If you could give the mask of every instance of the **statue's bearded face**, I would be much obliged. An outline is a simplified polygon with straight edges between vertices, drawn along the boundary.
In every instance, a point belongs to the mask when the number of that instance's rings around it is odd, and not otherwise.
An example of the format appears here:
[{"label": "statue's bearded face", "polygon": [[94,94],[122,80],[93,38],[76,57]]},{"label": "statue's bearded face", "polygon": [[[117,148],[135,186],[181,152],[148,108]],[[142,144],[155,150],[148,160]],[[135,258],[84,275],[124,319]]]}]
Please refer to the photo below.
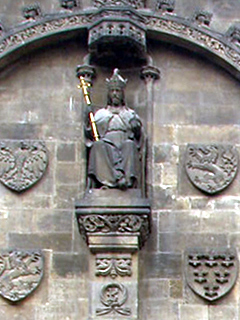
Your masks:
[{"label": "statue's bearded face", "polygon": [[114,88],[110,88],[108,94],[109,94],[109,98],[111,102],[112,105],[114,106],[118,106],[123,105],[124,99],[123,90],[121,88],[117,88],[118,87]]}]

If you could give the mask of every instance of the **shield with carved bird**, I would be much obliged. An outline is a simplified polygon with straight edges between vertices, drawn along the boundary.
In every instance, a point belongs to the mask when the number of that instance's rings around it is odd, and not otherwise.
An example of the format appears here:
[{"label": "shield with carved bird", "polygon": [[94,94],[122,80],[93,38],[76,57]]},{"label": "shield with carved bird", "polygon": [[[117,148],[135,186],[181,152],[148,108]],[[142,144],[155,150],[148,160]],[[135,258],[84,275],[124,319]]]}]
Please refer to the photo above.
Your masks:
[{"label": "shield with carved bird", "polygon": [[43,175],[46,170],[48,163],[48,153],[44,142],[40,141],[14,140],[16,141],[8,140],[2,140],[0,143],[0,181],[6,186],[12,190],[17,192],[21,192],[29,188],[41,179]]}]

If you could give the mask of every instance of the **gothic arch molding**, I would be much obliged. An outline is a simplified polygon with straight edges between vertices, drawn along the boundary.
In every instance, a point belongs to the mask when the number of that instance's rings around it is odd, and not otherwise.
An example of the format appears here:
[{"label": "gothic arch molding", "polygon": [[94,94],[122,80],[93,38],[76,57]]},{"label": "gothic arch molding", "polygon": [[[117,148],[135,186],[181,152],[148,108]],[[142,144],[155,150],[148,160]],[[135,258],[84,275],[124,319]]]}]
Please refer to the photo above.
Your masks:
[{"label": "gothic arch molding", "polygon": [[[155,39],[172,43],[188,48],[191,51],[197,52],[209,58],[211,61],[220,65],[226,69],[234,76],[240,80],[240,45],[235,40],[234,33],[221,34],[204,25],[200,25],[194,21],[169,14],[161,15],[142,10],[137,10],[137,14],[141,16],[145,29],[147,39]],[[39,48],[50,43],[56,42],[60,39],[70,38],[77,35],[86,35],[90,27],[95,24],[97,9],[95,9],[75,12],[46,15],[33,21],[28,21],[17,26],[6,32],[2,27],[0,42],[0,68],[4,67],[23,54],[30,51],[34,48]]]}]

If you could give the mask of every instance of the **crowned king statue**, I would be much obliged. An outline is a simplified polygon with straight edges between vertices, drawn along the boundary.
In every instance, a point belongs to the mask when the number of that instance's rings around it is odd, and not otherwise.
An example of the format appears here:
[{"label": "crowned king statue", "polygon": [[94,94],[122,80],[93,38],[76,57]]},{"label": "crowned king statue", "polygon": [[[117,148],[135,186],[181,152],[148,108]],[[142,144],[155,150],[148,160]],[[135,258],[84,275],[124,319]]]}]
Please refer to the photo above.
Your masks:
[{"label": "crowned king statue", "polygon": [[119,70],[115,69],[111,78],[106,80],[108,90],[107,103],[106,107],[99,109],[94,116],[99,138],[96,142],[91,135],[91,131],[88,123],[86,129],[87,137],[91,139],[88,161],[88,179],[90,188],[117,188],[124,190],[131,188],[141,188],[142,184],[144,163],[143,158],[144,134],[141,120],[135,111],[126,106],[125,101],[124,92],[127,81],[119,74]]}]

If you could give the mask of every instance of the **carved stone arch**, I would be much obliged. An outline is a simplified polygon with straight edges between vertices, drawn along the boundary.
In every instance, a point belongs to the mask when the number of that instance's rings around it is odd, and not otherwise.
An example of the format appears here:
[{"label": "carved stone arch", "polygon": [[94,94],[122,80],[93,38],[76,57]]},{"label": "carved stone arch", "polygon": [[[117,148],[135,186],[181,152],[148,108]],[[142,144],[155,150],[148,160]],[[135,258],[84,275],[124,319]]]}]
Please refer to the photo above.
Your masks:
[{"label": "carved stone arch", "polygon": [[[135,10],[137,16],[141,17],[141,23],[144,27],[146,39],[156,39],[176,44],[187,48],[192,51],[197,52],[205,56],[215,63],[219,64],[227,70],[238,79],[240,79],[240,46],[238,41],[234,37],[234,32],[228,32],[224,35],[212,30],[207,26],[201,25],[190,19],[181,18],[173,14],[167,14],[163,15],[151,12],[143,9]],[[60,39],[70,38],[80,34],[86,34],[96,23],[96,16],[98,9],[90,7],[88,11],[82,11],[52,14],[43,16],[35,21],[28,21],[8,31],[4,31],[0,36],[0,69],[25,53],[50,43],[56,42]]]}]

